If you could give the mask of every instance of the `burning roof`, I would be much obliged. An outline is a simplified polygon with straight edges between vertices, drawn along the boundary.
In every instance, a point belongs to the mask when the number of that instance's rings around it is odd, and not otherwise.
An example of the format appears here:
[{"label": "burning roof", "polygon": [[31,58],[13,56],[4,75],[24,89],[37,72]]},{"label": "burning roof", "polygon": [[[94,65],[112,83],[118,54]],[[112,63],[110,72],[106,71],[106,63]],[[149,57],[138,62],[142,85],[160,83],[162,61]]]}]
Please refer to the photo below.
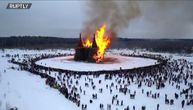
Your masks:
[{"label": "burning roof", "polygon": [[85,37],[87,38],[83,41],[80,33],[80,40],[78,46],[75,50],[76,51],[75,54],[74,59],[77,61],[84,61],[100,63],[101,62],[104,60],[104,55],[107,48],[109,47],[110,43],[110,36],[107,36],[106,33],[106,26],[104,23],[104,25],[100,27],[100,29],[96,31],[96,34],[94,34],[93,39],[92,41],[90,38],[91,37]]}]

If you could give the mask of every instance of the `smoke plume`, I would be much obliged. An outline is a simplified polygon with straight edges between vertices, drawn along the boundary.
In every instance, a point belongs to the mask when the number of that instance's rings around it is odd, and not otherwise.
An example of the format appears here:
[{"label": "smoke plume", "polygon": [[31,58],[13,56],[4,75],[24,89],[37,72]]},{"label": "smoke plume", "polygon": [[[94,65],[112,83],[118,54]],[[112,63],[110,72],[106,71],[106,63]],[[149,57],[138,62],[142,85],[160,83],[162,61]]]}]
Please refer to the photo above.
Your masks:
[{"label": "smoke plume", "polygon": [[83,34],[87,36],[91,36],[96,30],[97,29],[104,24],[106,24],[108,32],[112,33],[111,34],[111,37],[115,37],[118,31],[119,31],[124,28],[128,27],[128,24],[130,20],[135,18],[140,15],[140,11],[139,6],[137,1],[126,0],[122,1],[116,0],[92,0],[88,1],[87,17],[87,21],[85,22],[83,30]]},{"label": "smoke plume", "polygon": [[[92,35],[101,25],[105,23],[107,26],[108,31],[112,34],[111,37],[117,35],[121,30],[126,28],[132,25],[129,25],[129,22],[133,19],[139,18],[142,22],[142,26],[137,30],[133,30],[133,32],[137,32],[136,36],[146,37],[147,38],[148,36],[152,38],[179,38],[190,37],[193,33],[192,31],[193,27],[193,1],[189,0],[183,1],[185,0],[173,0],[169,1],[165,0],[153,0],[149,1],[129,0],[89,0],[87,6],[88,6],[86,10],[87,14],[87,19],[85,23],[82,31],[84,36],[85,35],[92,36]],[[121,37],[132,37],[126,35]]]}]

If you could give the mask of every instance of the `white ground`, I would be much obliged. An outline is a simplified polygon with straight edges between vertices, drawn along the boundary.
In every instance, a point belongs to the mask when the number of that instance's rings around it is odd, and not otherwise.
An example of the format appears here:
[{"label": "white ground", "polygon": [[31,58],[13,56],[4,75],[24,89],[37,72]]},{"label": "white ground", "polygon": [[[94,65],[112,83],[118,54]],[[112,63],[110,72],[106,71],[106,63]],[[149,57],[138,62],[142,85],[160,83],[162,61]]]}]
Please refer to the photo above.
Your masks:
[{"label": "white ground", "polygon": [[73,56],[59,57],[45,59],[37,61],[36,64],[41,65],[47,67],[58,68],[67,70],[80,71],[92,71],[109,70],[120,70],[120,68],[125,69],[130,69],[135,68],[148,66],[156,64],[158,62],[155,60],[146,58],[130,57],[123,56],[117,55],[109,55],[105,57],[108,58],[106,57],[110,58],[115,59],[117,60],[112,63],[98,64],[94,63],[82,62],[78,62],[73,60],[69,60],[69,59],[73,59]]},{"label": "white ground", "polygon": [[8,63],[8,58],[2,57],[8,53],[13,54],[17,53],[19,54],[23,54],[23,52],[27,53],[28,54],[33,54],[37,52],[41,53],[37,51],[32,51],[12,50],[8,50],[4,52],[3,53],[0,49],[0,110],[9,110],[9,108],[14,107],[18,107],[18,110],[78,110],[77,106],[73,103],[65,99],[63,95],[58,92],[57,90],[53,89],[48,86],[45,85],[45,79],[43,79],[39,76],[30,74],[29,72],[23,71],[19,71],[10,69],[12,66],[17,68],[19,66]]},{"label": "white ground", "polygon": [[[45,79],[43,79],[38,76],[25,71],[19,71],[10,69],[12,66],[17,68],[19,66],[6,62],[11,58],[6,57],[2,57],[8,53],[13,55],[14,54],[30,54],[31,56],[35,56],[43,53],[47,53],[54,54],[62,52],[73,53],[72,51],[66,50],[44,50],[40,51],[28,50],[5,50],[4,52],[0,50],[0,110],[9,110],[6,108],[13,107],[18,107],[18,110],[82,110],[73,103],[64,98],[64,96],[59,93],[58,90],[51,88],[45,84]],[[185,97],[181,97],[176,101],[175,101],[174,105],[164,105],[164,96],[166,92],[169,98],[174,98],[173,93],[180,92],[168,83],[164,89],[156,90],[154,85],[153,87],[142,86],[142,88],[138,89],[136,84],[132,83],[128,88],[131,89],[131,94],[135,89],[137,93],[135,100],[130,99],[128,95],[125,96],[124,94],[118,92],[117,90],[113,89],[113,93],[109,95],[109,90],[105,89],[106,84],[110,84],[115,81],[118,77],[117,76],[110,80],[104,80],[104,75],[102,75],[98,78],[93,78],[93,76],[82,76],[78,84],[83,87],[83,90],[86,90],[86,95],[81,94],[81,103],[88,104],[88,110],[99,110],[99,103],[107,104],[111,102],[112,95],[119,94],[118,99],[124,100],[124,106],[119,106],[113,105],[111,110],[117,110],[115,109],[121,110],[128,105],[130,106],[130,110],[133,105],[136,105],[136,110],[141,110],[141,106],[146,105],[146,110],[156,110],[156,104],[159,103],[160,105],[160,110],[182,110],[181,105],[181,101]],[[145,92],[150,90],[154,93],[156,92],[160,92],[160,99],[153,99],[145,96],[145,94],[141,94],[141,89],[143,88]],[[172,55],[174,59],[178,59],[182,58],[187,60],[193,63],[193,55],[186,56],[182,55],[174,54],[169,54],[167,53],[162,55],[168,56]],[[85,82],[88,82],[88,79],[93,79],[93,81],[97,87],[94,91],[90,86],[88,87],[84,87]],[[91,93],[98,93],[98,99],[91,104],[88,103],[91,98]],[[122,53],[129,53],[134,51],[128,50],[111,50],[111,53],[117,54]],[[184,110],[192,110],[193,106],[185,106]],[[99,93],[98,88],[104,88],[103,93]],[[180,89],[188,88],[182,84]],[[70,77],[74,85],[75,81],[74,78]],[[102,80],[102,84],[97,83],[100,80]],[[52,76],[54,76],[58,73],[52,73]],[[153,54],[158,54],[156,53],[150,53]],[[106,105],[104,109],[106,110]]]}]

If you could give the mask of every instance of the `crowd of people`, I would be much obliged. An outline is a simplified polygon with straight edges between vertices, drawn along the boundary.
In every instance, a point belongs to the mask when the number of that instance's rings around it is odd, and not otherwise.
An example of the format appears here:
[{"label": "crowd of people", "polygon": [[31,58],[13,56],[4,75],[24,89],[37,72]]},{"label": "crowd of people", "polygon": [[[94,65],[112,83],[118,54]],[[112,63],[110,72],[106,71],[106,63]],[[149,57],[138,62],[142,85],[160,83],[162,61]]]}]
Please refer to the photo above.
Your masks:
[{"label": "crowd of people", "polygon": [[[65,56],[69,54],[49,55],[51,54],[42,54],[38,56],[31,58],[29,54],[24,54],[25,59],[19,62],[18,60],[20,56],[15,54],[10,61],[13,63],[19,64],[21,70],[26,70],[31,72],[31,73],[40,75],[42,78],[46,78],[46,84],[53,88],[57,89],[68,99],[74,103],[83,110],[88,110],[88,104],[94,103],[98,98],[98,94],[107,94],[103,91],[109,91],[108,94],[112,94],[111,103],[105,105],[103,102],[100,102],[99,106],[98,106],[100,110],[106,110],[104,109],[111,110],[115,106],[120,106],[124,107],[124,110],[136,110],[136,105],[131,105],[124,100],[119,98],[120,93],[126,95],[124,96],[129,96],[131,100],[135,100],[136,96],[140,93],[146,97],[154,99],[160,99],[162,93],[158,91],[168,86],[165,85],[169,85],[175,88],[177,92],[174,93],[173,96],[170,96],[166,93],[164,94],[165,98],[165,104],[170,105],[174,105],[177,100],[179,100],[179,97],[182,97],[181,104],[182,109],[186,106],[193,106],[193,83],[190,81],[193,80],[193,65],[185,59],[175,59],[164,57],[160,55],[143,54],[137,57],[153,58],[158,60],[159,64],[152,66],[127,70],[111,71],[87,72],[87,75],[83,72],[72,71],[59,69],[55,69],[34,64],[35,62],[41,59],[54,57],[59,56]],[[85,95],[90,94],[85,88],[89,88],[95,92],[91,93],[92,97],[90,98],[88,103],[84,103],[82,99]],[[146,90],[142,87],[155,87],[157,91]],[[138,90],[133,90],[128,87],[134,84],[138,86]],[[156,109],[159,110],[161,105],[157,102]],[[141,106],[141,110],[146,110],[146,105]],[[111,81],[111,83],[103,83],[106,81]],[[98,85],[105,85],[102,87],[98,87]],[[104,76],[104,80],[100,79]],[[124,54],[120,55],[129,56]],[[115,91],[118,91],[117,95]]]}]

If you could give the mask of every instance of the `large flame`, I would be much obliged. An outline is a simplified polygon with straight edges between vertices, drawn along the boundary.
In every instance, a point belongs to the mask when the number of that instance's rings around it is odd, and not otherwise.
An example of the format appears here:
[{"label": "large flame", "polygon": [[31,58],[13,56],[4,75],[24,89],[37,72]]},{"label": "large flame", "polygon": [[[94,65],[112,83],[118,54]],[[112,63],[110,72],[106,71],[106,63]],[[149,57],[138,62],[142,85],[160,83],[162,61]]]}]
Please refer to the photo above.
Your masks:
[{"label": "large flame", "polygon": [[[97,46],[98,49],[97,52],[93,57],[95,59],[96,63],[102,62],[103,61],[105,52],[107,48],[110,44],[110,37],[105,34],[107,34],[106,30],[106,26],[105,24],[101,26],[100,29],[97,30],[96,33],[95,39]],[[83,46],[88,48],[91,47],[92,47],[92,42],[90,38],[89,40],[88,36],[83,44]]]},{"label": "large flame", "polygon": [[110,42],[110,37],[109,36],[105,36],[106,30],[106,25],[104,24],[100,29],[96,31],[97,36],[95,38],[98,49],[97,54],[93,56],[95,60],[97,63],[103,61],[105,52],[107,47],[109,46]]}]

